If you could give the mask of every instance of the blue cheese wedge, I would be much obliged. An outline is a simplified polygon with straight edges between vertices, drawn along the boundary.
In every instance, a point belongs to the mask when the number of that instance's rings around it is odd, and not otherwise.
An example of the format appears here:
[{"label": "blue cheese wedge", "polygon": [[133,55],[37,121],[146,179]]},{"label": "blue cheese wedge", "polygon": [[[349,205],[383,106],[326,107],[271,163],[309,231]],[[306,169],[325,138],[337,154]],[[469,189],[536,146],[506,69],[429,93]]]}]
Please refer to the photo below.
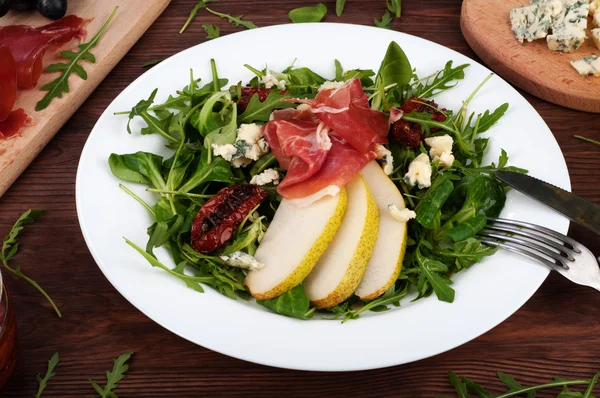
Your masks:
[{"label": "blue cheese wedge", "polygon": [[600,28],[600,8],[598,9],[597,9],[593,16],[593,21],[592,23],[595,28]]},{"label": "blue cheese wedge", "polygon": [[576,69],[581,76],[600,76],[600,57],[596,56],[590,56],[579,60],[571,61],[571,65]]},{"label": "blue cheese wedge", "polygon": [[532,4],[530,5],[524,6],[512,9],[510,13],[510,18],[513,32],[518,41],[522,43],[526,40],[530,42],[537,39],[541,39],[547,36],[549,30],[552,22],[552,16],[549,14],[544,6],[536,4]]},{"label": "blue cheese wedge", "polygon": [[586,38],[587,18],[589,11],[589,0],[563,0],[563,8],[558,16],[552,19],[551,28],[553,32],[546,37],[549,50],[563,52],[572,52],[577,50],[584,42]]},{"label": "blue cheese wedge", "polygon": [[600,28],[598,28],[592,30],[592,38],[594,43],[596,47],[600,50]]}]

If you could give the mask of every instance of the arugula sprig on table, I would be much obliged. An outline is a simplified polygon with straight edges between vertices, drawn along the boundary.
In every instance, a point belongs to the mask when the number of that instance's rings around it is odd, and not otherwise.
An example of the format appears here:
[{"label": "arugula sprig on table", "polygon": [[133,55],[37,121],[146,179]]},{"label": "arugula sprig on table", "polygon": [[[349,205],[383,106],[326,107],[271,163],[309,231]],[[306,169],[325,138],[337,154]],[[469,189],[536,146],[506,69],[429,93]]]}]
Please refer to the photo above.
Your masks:
[{"label": "arugula sprig on table", "polygon": [[226,20],[230,23],[235,25],[237,27],[242,26],[248,29],[253,29],[258,27],[251,21],[243,19],[244,15],[240,15],[236,17],[229,14],[221,13],[213,10],[208,7],[205,7],[207,11],[221,18]]},{"label": "arugula sprig on table", "polygon": [[102,398],[115,398],[118,396],[112,391],[118,387],[117,383],[124,379],[126,373],[129,369],[129,365],[125,363],[130,359],[134,352],[129,352],[122,354],[117,358],[113,360],[113,366],[112,370],[106,372],[107,382],[103,389],[96,382],[91,379],[89,381],[96,392]]},{"label": "arugula sprig on table", "polygon": [[59,355],[56,351],[48,362],[48,367],[45,375],[42,378],[38,373],[37,379],[39,386],[37,393],[35,394],[35,398],[40,398],[43,392],[47,386],[49,380],[57,374],[53,370],[59,362]]},{"label": "arugula sprig on table", "polygon": [[97,45],[102,35],[106,30],[118,10],[118,5],[113,11],[105,23],[96,35],[88,42],[79,45],[79,50],[75,52],[66,50],[61,52],[61,56],[70,60],[68,63],[58,63],[49,65],[46,69],[47,72],[61,72],[60,76],[51,82],[43,86],[42,90],[47,92],[43,98],[36,105],[35,110],[40,111],[48,107],[51,102],[54,98],[62,98],[63,94],[69,92],[69,86],[68,79],[72,73],[76,73],[82,80],[87,80],[87,73],[83,67],[78,63],[83,59],[91,63],[95,63],[97,58],[89,51]]},{"label": "arugula sprig on table", "polygon": [[[501,372],[497,373],[498,378],[504,383],[508,390],[504,393],[500,394],[493,394],[488,391],[482,386],[463,376],[459,377],[452,370],[449,374],[449,378],[456,391],[459,398],[471,398],[473,393],[476,397],[485,398],[506,398],[524,396],[531,398],[535,397],[540,390],[562,388],[557,398],[593,398],[592,392],[597,383],[600,378],[600,372],[596,373],[591,379],[577,380],[567,380],[562,378],[556,377],[550,382],[532,386],[525,386],[516,381],[513,377]],[[570,390],[569,386],[588,386],[584,392],[577,392]]]},{"label": "arugula sprig on table", "polygon": [[208,39],[212,39],[220,37],[220,29],[218,25],[214,24],[203,24],[202,26],[206,34]]},{"label": "arugula sprig on table", "polygon": [[61,318],[62,314],[53,300],[39,284],[34,280],[26,276],[21,270],[19,266],[12,268],[9,263],[19,251],[19,245],[16,239],[24,229],[25,225],[33,223],[37,219],[41,217],[46,212],[42,210],[34,210],[30,209],[23,213],[17,220],[3,241],[2,248],[0,252],[0,258],[5,268],[15,275],[23,279],[36,288],[48,301],[52,306],[59,318]]},{"label": "arugula sprig on table", "polygon": [[200,0],[192,9],[185,23],[179,32],[179,34],[183,34],[197,15],[201,9],[206,8],[208,3],[219,1],[217,0]]}]

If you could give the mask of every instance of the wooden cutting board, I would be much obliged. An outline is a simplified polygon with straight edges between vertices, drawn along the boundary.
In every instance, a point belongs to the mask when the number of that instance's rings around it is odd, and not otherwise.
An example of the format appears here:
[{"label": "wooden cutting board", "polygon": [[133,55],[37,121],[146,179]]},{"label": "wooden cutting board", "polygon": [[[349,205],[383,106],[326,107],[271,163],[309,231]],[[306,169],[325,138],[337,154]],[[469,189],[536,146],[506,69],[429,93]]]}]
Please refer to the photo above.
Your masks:
[{"label": "wooden cutting board", "polygon": [[[592,55],[600,55],[600,51],[593,44],[588,29],[588,39],[575,53],[559,53],[550,51],[544,39],[521,45],[512,33],[509,13],[512,8],[528,4],[530,0],[464,0],[462,5],[461,26],[464,37],[480,58],[492,69],[511,83],[532,94],[550,102],[570,108],[589,112],[600,113],[600,77],[583,77],[570,65],[570,61]],[[592,26],[590,17],[588,26]]]},{"label": "wooden cutting board", "polygon": [[[2,195],[93,91],[168,5],[171,0],[82,0],[76,1],[70,0],[67,15],[74,14],[85,19],[93,19],[86,27],[88,33],[85,42],[95,35],[118,4],[119,8],[111,23],[92,52],[97,59],[94,65],[83,60],[82,65],[88,73],[88,79],[84,81],[75,74],[70,75],[69,82],[70,92],[65,94],[61,99],[55,98],[47,108],[39,112],[34,111],[36,103],[46,94],[39,89],[59,75],[54,73],[44,73],[35,89],[21,90],[15,108],[23,108],[34,120],[34,124],[24,129],[21,136],[17,136],[7,140],[0,140],[0,196]],[[51,22],[35,12],[23,13],[11,13],[0,19],[0,26],[23,24],[34,26],[40,26]],[[65,59],[53,58],[47,62],[65,62]]]}]

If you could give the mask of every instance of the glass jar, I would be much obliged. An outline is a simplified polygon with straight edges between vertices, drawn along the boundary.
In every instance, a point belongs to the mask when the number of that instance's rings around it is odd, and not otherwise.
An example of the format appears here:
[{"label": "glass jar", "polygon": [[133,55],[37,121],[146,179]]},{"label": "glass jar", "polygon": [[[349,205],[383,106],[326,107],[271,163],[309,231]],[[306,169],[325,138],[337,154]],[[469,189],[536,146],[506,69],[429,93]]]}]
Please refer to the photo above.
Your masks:
[{"label": "glass jar", "polygon": [[3,282],[2,275],[0,271],[0,389],[4,386],[14,370],[17,360],[16,329],[16,321],[10,293],[7,287]]}]

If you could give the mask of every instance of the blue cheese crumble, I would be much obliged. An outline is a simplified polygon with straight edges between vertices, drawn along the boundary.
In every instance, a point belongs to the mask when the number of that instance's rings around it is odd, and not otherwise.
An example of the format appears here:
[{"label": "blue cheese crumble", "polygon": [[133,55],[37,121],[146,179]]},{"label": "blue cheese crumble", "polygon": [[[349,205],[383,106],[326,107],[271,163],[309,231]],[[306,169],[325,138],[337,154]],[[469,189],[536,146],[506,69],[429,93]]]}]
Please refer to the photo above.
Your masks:
[{"label": "blue cheese crumble", "polygon": [[241,124],[237,131],[237,138],[233,144],[225,144],[221,145],[215,144],[212,145],[214,155],[223,157],[227,161],[237,168],[246,166],[252,162],[257,160],[263,155],[269,152],[269,146],[262,134],[261,126],[253,123],[251,124]]},{"label": "blue cheese crumble", "polygon": [[262,269],[264,266],[264,264],[257,261],[254,257],[249,254],[245,253],[241,251],[237,251],[227,255],[223,255],[219,256],[226,264],[230,266],[249,270],[254,271]]},{"label": "blue cheese crumble", "polygon": [[419,189],[427,188],[431,186],[431,181],[432,169],[429,158],[430,157],[426,154],[423,153],[418,156],[410,163],[408,171],[404,177],[405,182],[411,186],[418,185]]},{"label": "blue cheese crumble", "polygon": [[250,183],[255,185],[262,186],[271,183],[274,185],[278,185],[280,181],[280,175],[278,171],[272,168],[271,168],[263,171],[263,172],[252,177]]}]

